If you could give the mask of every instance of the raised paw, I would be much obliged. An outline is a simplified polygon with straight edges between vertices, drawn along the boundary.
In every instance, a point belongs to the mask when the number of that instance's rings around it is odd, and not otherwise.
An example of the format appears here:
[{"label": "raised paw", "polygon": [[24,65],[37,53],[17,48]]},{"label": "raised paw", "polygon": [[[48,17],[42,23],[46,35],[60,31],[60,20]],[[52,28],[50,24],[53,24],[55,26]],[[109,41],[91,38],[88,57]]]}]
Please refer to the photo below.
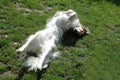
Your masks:
[{"label": "raised paw", "polygon": [[37,67],[37,69],[42,70],[42,64],[39,64]]},{"label": "raised paw", "polygon": [[24,51],[20,48],[16,50],[16,53],[20,54],[21,53]]}]

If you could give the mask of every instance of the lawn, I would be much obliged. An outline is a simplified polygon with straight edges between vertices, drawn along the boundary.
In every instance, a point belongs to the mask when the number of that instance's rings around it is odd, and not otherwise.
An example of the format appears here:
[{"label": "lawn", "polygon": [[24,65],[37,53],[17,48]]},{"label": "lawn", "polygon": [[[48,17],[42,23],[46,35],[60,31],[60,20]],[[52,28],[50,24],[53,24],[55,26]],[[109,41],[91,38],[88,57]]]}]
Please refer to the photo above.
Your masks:
[{"label": "lawn", "polygon": [[[79,38],[74,35],[69,35],[69,37],[65,36],[63,43],[58,46],[59,50],[60,50],[61,54],[57,59],[51,62],[49,67],[42,76],[42,80],[120,80],[120,1],[118,0],[64,0],[0,0],[0,80],[14,80],[14,79],[22,65],[25,56],[24,54],[20,55],[16,54],[16,49],[17,49],[23,44],[25,40],[30,34],[34,34],[37,30],[43,29],[46,23],[46,19],[51,17],[57,10],[65,10],[72,9],[76,11],[81,22],[83,24],[89,27],[90,31],[90,34]],[[22,80],[35,80],[35,74],[34,72],[30,72],[24,76]]]}]

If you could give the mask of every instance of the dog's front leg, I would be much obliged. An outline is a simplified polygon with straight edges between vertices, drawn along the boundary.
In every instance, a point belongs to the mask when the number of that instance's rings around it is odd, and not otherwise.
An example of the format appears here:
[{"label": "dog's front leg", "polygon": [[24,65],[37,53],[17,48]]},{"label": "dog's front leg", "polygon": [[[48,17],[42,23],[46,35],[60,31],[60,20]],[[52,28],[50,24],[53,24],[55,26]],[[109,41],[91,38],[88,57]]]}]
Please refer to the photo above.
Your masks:
[{"label": "dog's front leg", "polygon": [[31,42],[35,37],[36,36],[32,35],[27,39],[27,41],[23,46],[16,50],[18,51],[15,52],[20,53],[25,52],[27,47],[29,47],[29,45]]},{"label": "dog's front leg", "polygon": [[25,52],[26,47],[27,49],[28,43],[25,43],[23,46],[16,50],[18,51],[15,52],[20,53]]}]

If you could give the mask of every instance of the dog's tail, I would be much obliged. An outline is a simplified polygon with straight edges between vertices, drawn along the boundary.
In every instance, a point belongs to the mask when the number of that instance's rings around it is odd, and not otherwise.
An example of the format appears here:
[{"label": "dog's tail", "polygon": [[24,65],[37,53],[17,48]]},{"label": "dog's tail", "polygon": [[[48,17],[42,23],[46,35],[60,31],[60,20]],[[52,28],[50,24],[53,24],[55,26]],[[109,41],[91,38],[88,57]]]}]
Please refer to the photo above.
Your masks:
[{"label": "dog's tail", "polygon": [[[32,57],[28,57],[24,63],[23,66],[28,67],[29,72],[30,71],[34,70],[35,72],[39,69],[40,70],[47,68],[49,63],[53,58],[51,57],[46,57],[44,62],[42,64],[39,57],[30,56]],[[41,67],[41,65],[42,65],[42,66]]]},{"label": "dog's tail", "polygon": [[48,65],[50,62],[52,60],[60,55],[60,52],[59,51],[55,51],[55,52],[48,55],[46,57],[43,63],[41,63],[40,58],[40,57],[31,56],[27,57],[25,62],[24,65],[24,66],[29,68],[29,71],[33,70],[36,71],[40,68],[40,65],[42,65],[42,69],[39,70],[41,70],[48,67]]},{"label": "dog's tail", "polygon": [[25,62],[24,65],[26,68],[27,66],[30,72],[32,70],[37,71],[38,67],[39,67],[40,61],[39,57],[30,56],[32,57],[28,57]]}]

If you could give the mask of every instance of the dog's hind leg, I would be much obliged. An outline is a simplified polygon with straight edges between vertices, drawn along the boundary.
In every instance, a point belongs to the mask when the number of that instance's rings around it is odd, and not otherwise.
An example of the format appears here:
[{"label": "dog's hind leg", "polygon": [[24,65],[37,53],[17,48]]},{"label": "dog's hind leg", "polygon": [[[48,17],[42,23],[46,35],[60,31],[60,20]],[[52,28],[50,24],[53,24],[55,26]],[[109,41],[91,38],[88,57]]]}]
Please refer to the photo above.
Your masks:
[{"label": "dog's hind leg", "polygon": [[42,70],[40,70],[38,69],[36,73],[36,80],[40,80],[42,76]]},{"label": "dog's hind leg", "polygon": [[18,75],[15,80],[21,80],[25,73],[27,73],[27,68],[26,67],[22,67],[20,70]]},{"label": "dog's hind leg", "polygon": [[43,50],[41,50],[42,52],[43,53],[38,55],[39,59],[39,63],[37,67],[38,69],[42,70],[43,66],[43,64],[48,54],[50,54],[55,47],[56,47],[54,38],[49,41],[45,43],[47,44],[44,46],[43,45]]},{"label": "dog's hind leg", "polygon": [[43,73],[44,75],[44,71],[45,72],[47,68],[45,68],[41,70],[39,69],[37,70],[36,75],[36,80],[41,80],[42,76]]},{"label": "dog's hind leg", "polygon": [[38,67],[38,69],[42,70],[44,61],[45,61],[47,55],[51,52],[52,48],[53,47],[50,47],[46,49],[45,50],[40,56],[40,58],[39,63],[37,67]]},{"label": "dog's hind leg", "polygon": [[30,46],[29,45],[34,38],[36,36],[32,35],[27,39],[27,40],[25,44],[21,47],[19,49],[18,48],[16,52],[19,53],[25,52],[26,48]]}]

